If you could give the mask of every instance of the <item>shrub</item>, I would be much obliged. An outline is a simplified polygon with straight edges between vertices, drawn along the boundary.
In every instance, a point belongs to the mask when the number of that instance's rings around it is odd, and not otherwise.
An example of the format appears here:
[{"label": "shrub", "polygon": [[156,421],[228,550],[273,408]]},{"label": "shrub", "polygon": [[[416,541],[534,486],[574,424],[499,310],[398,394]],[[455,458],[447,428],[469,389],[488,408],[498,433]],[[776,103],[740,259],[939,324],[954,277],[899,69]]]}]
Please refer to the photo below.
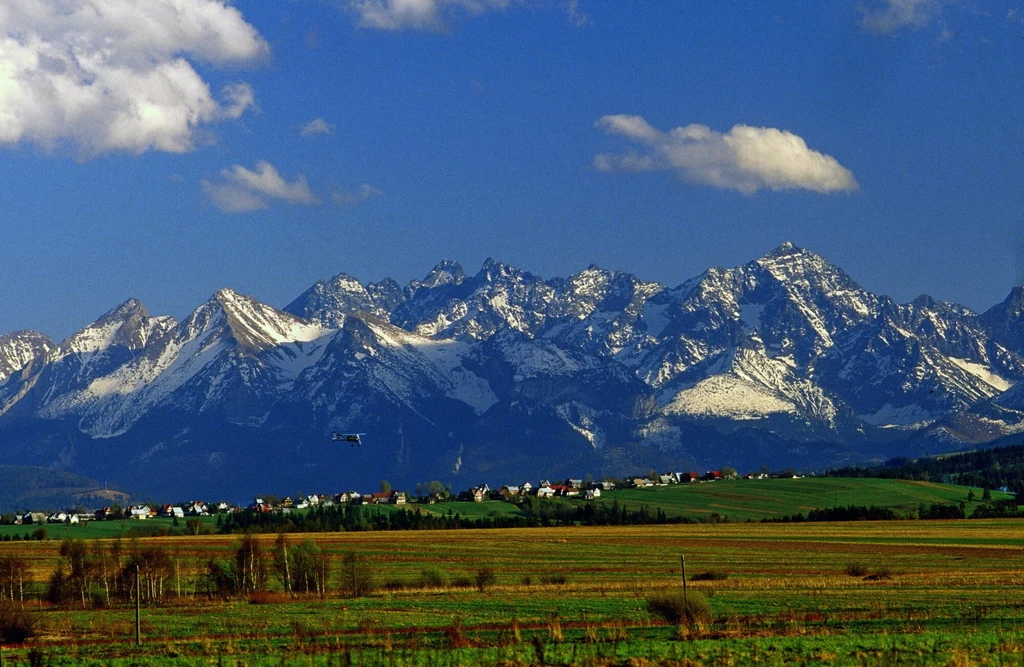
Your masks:
[{"label": "shrub", "polygon": [[710,604],[704,595],[696,591],[689,591],[684,598],[683,590],[662,591],[649,596],[646,601],[649,612],[662,618],[670,623],[690,625],[708,623],[712,618],[712,612]]},{"label": "shrub", "polygon": [[563,574],[555,574],[551,575],[548,575],[541,577],[541,583],[545,584],[554,585],[563,585],[567,583],[567,577]]},{"label": "shrub", "polygon": [[391,592],[402,591],[408,588],[408,585],[403,580],[397,579],[388,579],[381,586],[382,590]]},{"label": "shrub", "polygon": [[473,581],[468,577],[464,576],[460,576],[452,579],[451,586],[454,588],[471,588],[474,586]]},{"label": "shrub", "polygon": [[447,578],[443,571],[434,566],[429,566],[422,569],[420,575],[420,583],[422,587],[436,588],[440,588],[445,586],[447,582]]},{"label": "shrub", "polygon": [[484,592],[489,587],[495,584],[496,580],[496,576],[493,569],[485,566],[477,570],[475,577],[475,584],[479,592]]},{"label": "shrub", "polygon": [[36,625],[35,618],[25,610],[16,606],[13,602],[0,602],[0,644],[20,644],[36,635]]},{"label": "shrub", "polygon": [[847,575],[854,577],[862,577],[866,575],[868,571],[867,567],[863,564],[858,562],[851,562],[846,565],[845,571]]},{"label": "shrub", "polygon": [[715,581],[726,580],[729,575],[726,571],[720,570],[709,570],[691,576],[691,581]]}]

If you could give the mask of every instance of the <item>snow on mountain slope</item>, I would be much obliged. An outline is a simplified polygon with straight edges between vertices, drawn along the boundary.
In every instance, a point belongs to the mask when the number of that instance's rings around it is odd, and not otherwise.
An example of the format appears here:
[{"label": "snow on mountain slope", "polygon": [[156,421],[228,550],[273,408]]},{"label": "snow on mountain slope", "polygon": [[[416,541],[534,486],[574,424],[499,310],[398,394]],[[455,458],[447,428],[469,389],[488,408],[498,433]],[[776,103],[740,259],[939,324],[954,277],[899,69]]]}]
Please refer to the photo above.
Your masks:
[{"label": "snow on mountain slope", "polygon": [[685,414],[702,417],[720,417],[741,420],[759,419],[774,413],[797,413],[797,408],[793,403],[782,399],[772,391],[742,378],[728,375],[715,375],[701,381],[691,388],[679,392],[665,408],[666,414]]},{"label": "snow on mountain slope", "polygon": [[94,437],[110,437],[124,433],[151,410],[168,405],[177,391],[199,377],[200,386],[191,396],[179,398],[178,404],[202,413],[224,398],[231,374],[240,374],[241,383],[263,394],[286,390],[305,366],[315,362],[324,347],[316,342],[326,334],[325,330],[225,288],[135,358],[107,375],[96,378],[83,389],[60,396],[39,413],[46,419],[79,414],[81,430]]},{"label": "snow on mountain slope", "polygon": [[677,392],[663,391],[659,397],[666,402],[665,412],[669,414],[689,414],[699,416],[713,416],[744,420],[757,419],[776,413],[798,414],[828,424],[835,422],[838,412],[834,401],[811,381],[800,378],[786,361],[767,357],[763,350],[755,347],[744,347],[725,353],[705,372],[706,378]]},{"label": "snow on mountain slope", "polygon": [[4,382],[9,377],[25,368],[35,360],[44,360],[50,353],[54,346],[48,337],[38,332],[26,330],[0,336],[0,383]]},{"label": "snow on mountain slope", "polygon": [[407,332],[399,328],[367,318],[366,324],[376,337],[377,341],[391,356],[386,372],[383,364],[376,366],[376,378],[393,393],[409,395],[415,383],[431,382],[442,394],[471,406],[476,414],[481,414],[497,402],[497,398],[486,381],[473,373],[464,366],[465,359],[471,354],[471,346],[464,342],[444,339],[435,340]]},{"label": "snow on mountain slope", "polygon": [[949,356],[949,361],[999,392],[1003,392],[1010,388],[1013,384],[992,371],[990,367],[965,359],[960,359]]}]

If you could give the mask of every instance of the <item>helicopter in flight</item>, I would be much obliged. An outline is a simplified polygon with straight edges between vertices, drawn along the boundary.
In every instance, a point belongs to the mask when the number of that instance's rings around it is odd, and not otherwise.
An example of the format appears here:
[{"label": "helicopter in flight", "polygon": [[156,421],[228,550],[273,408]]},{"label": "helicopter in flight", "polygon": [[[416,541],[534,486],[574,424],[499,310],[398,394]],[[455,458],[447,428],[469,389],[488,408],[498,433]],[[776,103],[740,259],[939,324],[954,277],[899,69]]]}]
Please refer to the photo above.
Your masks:
[{"label": "helicopter in flight", "polygon": [[348,442],[353,447],[362,445],[361,436],[365,436],[365,433],[356,433],[352,434],[340,433],[335,432],[332,438],[332,442]]}]

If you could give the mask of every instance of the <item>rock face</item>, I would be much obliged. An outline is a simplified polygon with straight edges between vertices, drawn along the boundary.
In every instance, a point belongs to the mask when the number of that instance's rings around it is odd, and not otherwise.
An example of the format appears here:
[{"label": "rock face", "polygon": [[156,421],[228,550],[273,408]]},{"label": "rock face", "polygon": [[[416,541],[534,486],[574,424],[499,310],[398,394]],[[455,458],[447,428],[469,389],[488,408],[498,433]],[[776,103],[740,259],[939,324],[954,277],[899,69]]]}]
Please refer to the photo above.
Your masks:
[{"label": "rock face", "polygon": [[[224,288],[182,321],[152,316],[131,299],[58,345],[35,331],[0,335],[0,463],[46,465],[110,480],[153,495],[246,497],[252,493],[376,486],[380,478],[407,487],[436,478],[459,484],[567,476],[621,474],[657,468],[828,466],[992,442],[1024,430],[1024,296],[1022,287],[983,315],[923,296],[906,305],[868,292],[820,256],[787,243],[748,264],[730,269],[714,268],[674,288],[594,266],[567,278],[544,279],[489,259],[474,276],[449,259],[403,288],[391,279],[365,285],[344,273],[317,283],[281,311]],[[331,444],[332,431],[366,432],[361,449]]]}]

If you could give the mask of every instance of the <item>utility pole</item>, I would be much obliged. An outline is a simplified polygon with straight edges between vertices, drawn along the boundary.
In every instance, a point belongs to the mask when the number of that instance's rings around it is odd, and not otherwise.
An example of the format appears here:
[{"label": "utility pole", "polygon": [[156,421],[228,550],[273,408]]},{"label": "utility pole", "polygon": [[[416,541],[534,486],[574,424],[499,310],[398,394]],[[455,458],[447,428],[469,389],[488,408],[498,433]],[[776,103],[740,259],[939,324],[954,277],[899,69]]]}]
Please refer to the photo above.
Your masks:
[{"label": "utility pole", "polygon": [[690,618],[690,611],[688,603],[685,562],[685,556],[681,554],[681,565],[684,600],[684,607],[688,622]]},{"label": "utility pole", "polygon": [[136,572],[136,641],[138,646],[141,646],[141,590],[139,566],[136,562],[135,568]]}]

